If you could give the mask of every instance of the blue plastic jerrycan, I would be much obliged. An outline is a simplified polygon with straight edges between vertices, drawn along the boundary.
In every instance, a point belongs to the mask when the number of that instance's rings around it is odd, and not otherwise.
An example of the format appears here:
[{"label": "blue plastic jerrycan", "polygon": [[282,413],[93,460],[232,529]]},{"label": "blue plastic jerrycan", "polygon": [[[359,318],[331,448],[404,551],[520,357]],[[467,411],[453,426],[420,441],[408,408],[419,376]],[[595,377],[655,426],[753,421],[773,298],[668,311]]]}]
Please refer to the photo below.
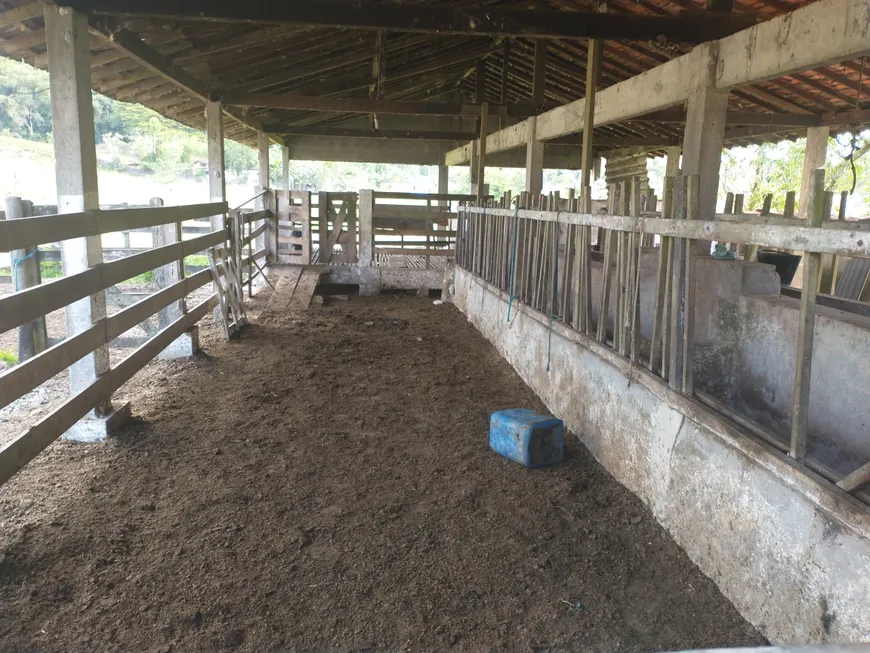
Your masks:
[{"label": "blue plastic jerrycan", "polygon": [[529,409],[509,409],[492,413],[490,420],[490,445],[491,449],[504,456],[529,468],[547,466],[560,462],[564,455],[563,435],[564,426],[562,421],[551,416],[540,415]]}]

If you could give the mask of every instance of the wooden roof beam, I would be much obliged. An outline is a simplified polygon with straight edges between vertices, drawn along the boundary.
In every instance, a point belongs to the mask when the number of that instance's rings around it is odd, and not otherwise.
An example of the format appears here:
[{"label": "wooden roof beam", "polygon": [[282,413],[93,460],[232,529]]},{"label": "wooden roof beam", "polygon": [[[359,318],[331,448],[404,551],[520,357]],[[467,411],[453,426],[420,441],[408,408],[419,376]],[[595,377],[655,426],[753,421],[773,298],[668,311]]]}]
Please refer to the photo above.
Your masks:
[{"label": "wooden roof beam", "polygon": [[[210,92],[206,85],[195,78],[180,67],[173,64],[162,55],[142,41],[138,36],[120,27],[117,22],[109,18],[91,18],[90,23],[91,32],[103,38],[113,46],[123,51],[146,68],[174,83],[181,89],[204,102],[210,100]],[[261,127],[257,122],[230,109],[225,109],[225,113],[230,117],[248,127],[257,130]]]},{"label": "wooden roof beam", "polygon": [[42,18],[44,11],[43,3],[40,1],[34,1],[17,7],[0,12],[0,28],[20,23],[35,18]]},{"label": "wooden roof beam", "polygon": [[288,136],[312,136],[334,138],[353,138],[405,140],[458,141],[469,140],[478,136],[473,132],[431,131],[383,129],[366,130],[362,129],[350,129],[323,127],[298,127],[278,125],[266,125],[263,130],[268,133],[276,133]]},{"label": "wooden roof beam", "polygon": [[614,14],[574,11],[531,10],[436,5],[398,4],[368,0],[266,0],[242,3],[235,0],[150,0],[146,3],[136,0],[59,0],[59,4],[72,6],[80,11],[104,14],[204,21],[274,23],[306,26],[432,33],[462,34],[471,36],[490,35],[538,38],[578,39],[599,38],[618,40],[650,40],[662,36],[671,40],[688,43],[699,43],[724,37],[754,24],[753,20],[727,13],[709,12],[688,13],[671,16],[652,16],[636,14]]},{"label": "wooden roof beam", "polygon": [[[480,104],[444,103],[362,99],[331,98],[293,95],[238,93],[223,93],[223,102],[230,106],[253,107],[276,109],[348,113],[366,113],[457,116],[474,117],[480,114]],[[530,104],[490,105],[489,112],[494,115],[503,115],[513,117],[527,117],[536,114],[541,108]]]}]

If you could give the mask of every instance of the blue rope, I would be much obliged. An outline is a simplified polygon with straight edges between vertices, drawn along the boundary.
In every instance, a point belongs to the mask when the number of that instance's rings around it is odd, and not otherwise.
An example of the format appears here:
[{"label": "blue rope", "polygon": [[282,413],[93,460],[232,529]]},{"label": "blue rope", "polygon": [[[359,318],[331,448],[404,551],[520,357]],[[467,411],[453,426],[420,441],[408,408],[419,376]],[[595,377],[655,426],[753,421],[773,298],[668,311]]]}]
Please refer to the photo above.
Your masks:
[{"label": "blue rope", "polygon": [[34,251],[20,259],[12,257],[11,259],[12,267],[13,287],[13,291],[16,292],[19,290],[18,285],[18,276],[17,272],[19,264],[20,264],[33,257],[38,254],[39,251],[37,247]]},{"label": "blue rope", "polygon": [[519,205],[516,206],[513,234],[512,252],[510,270],[510,278],[508,291],[510,295],[509,304],[507,315],[507,321],[510,322],[511,316],[512,304],[514,300],[519,298],[519,295],[513,295],[514,287],[515,271],[517,251],[518,233],[518,223]]},{"label": "blue rope", "polygon": [[559,220],[559,212],[557,212],[556,217],[553,241],[553,273],[551,281],[551,298],[549,310],[548,344],[547,355],[547,362],[546,371],[550,372],[551,352],[551,347],[553,320],[553,310],[555,303],[555,298],[557,291],[558,263]]}]

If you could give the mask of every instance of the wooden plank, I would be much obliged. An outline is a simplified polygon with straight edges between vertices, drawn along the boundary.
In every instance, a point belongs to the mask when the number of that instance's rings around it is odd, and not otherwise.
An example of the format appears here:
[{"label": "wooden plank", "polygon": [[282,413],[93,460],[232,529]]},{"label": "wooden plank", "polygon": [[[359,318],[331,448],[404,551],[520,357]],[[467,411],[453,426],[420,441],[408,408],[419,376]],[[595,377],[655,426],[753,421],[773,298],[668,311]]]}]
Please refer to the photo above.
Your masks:
[{"label": "wooden plank", "polygon": [[204,270],[161,291],[148,296],[78,334],[60,342],[31,359],[14,367],[0,375],[0,408],[4,407],[67,368],[73,363],[99,347],[114,340],[129,329],[134,327],[169,304],[187,295],[211,280],[211,271]]},{"label": "wooden plank", "polygon": [[227,212],[227,203],[209,203],[186,206],[137,208],[90,211],[34,217],[13,221],[0,222],[0,251],[8,251],[71,239],[115,232],[132,230],[205,217],[218,213]]},{"label": "wooden plank", "polygon": [[387,219],[412,219],[443,220],[456,219],[457,215],[456,213],[423,206],[412,206],[375,204],[373,211],[373,218],[382,220]]},{"label": "wooden plank", "polygon": [[[359,98],[336,98],[282,94],[230,92],[223,96],[224,103],[232,106],[265,108],[298,111],[353,113],[370,113],[390,115],[412,115],[473,117],[481,114],[482,109],[480,104]],[[536,107],[532,103],[526,104],[492,105],[490,108],[492,113],[514,117],[527,117],[536,114]]]},{"label": "wooden plank", "polygon": [[43,3],[40,1],[34,1],[0,12],[0,28],[12,25],[36,18],[41,18],[44,12]]},{"label": "wooden plank", "polygon": [[471,202],[476,201],[476,195],[468,194],[435,193],[431,194],[404,192],[392,192],[378,191],[374,193],[375,199],[397,199],[418,200],[425,201],[429,200],[438,201],[448,201]]},{"label": "wooden plank", "polygon": [[216,298],[212,296],[194,308],[124,359],[115,367],[99,377],[91,384],[27,430],[0,450],[0,484],[4,483],[83,417],[95,406],[109,398],[115,390],[128,381],[160,352],[200,320],[215,304]]},{"label": "wooden plank", "polygon": [[862,487],[870,482],[870,462],[867,463],[847,476],[837,483],[837,486],[850,493]]},{"label": "wooden plank", "polygon": [[244,247],[248,245],[255,239],[259,236],[266,232],[269,228],[269,223],[265,222],[259,226],[248,235],[242,239],[241,246]]},{"label": "wooden plank", "polygon": [[[406,247],[376,247],[374,251],[378,254],[395,255],[439,256],[453,257],[456,252],[452,249],[429,249]],[[481,240],[481,245],[483,244]]]},{"label": "wooden plank", "polygon": [[301,266],[292,266],[283,273],[278,280],[274,290],[262,314],[263,315],[282,313],[286,310],[292,298],[304,268]]},{"label": "wooden plank", "polygon": [[[677,220],[647,216],[638,226],[632,217],[604,214],[579,214],[560,212],[558,216],[561,223],[578,224],[621,231],[630,231],[706,241],[735,242],[752,242],[761,246],[785,249],[805,250],[849,256],[870,257],[870,241],[867,237],[866,226],[850,222],[831,221],[820,227],[792,226],[793,220],[787,224],[767,223],[774,218],[736,221],[720,219],[719,214],[713,221],[693,220]],[[520,217],[544,221],[555,221],[558,213],[538,210],[520,210]],[[513,215],[513,210],[469,206],[466,210],[471,214]]]},{"label": "wooden plank", "polygon": [[307,267],[303,272],[292,296],[286,308],[286,313],[297,313],[305,311],[309,306],[322,272]]},{"label": "wooden plank", "polygon": [[133,0],[62,0],[60,4],[72,4],[80,9],[97,13],[160,17],[198,21],[207,20],[235,23],[256,22],[328,27],[479,36],[484,35],[560,39],[579,39],[598,38],[622,40],[654,40],[661,36],[680,42],[697,43],[720,38],[752,24],[752,20],[729,13],[697,12],[668,16],[655,16],[627,13],[569,12],[486,7],[397,4],[377,2],[372,0],[323,0],[313,3],[308,0],[288,0],[283,2],[240,3],[229,0],[152,0],[146,4]]},{"label": "wooden plank", "polygon": [[265,125],[264,130],[269,133],[279,133],[285,136],[314,136],[326,138],[354,138],[367,139],[410,140],[447,141],[453,142],[471,140],[478,135],[474,132],[416,130],[376,129],[369,130],[321,127],[306,127],[274,125]]}]

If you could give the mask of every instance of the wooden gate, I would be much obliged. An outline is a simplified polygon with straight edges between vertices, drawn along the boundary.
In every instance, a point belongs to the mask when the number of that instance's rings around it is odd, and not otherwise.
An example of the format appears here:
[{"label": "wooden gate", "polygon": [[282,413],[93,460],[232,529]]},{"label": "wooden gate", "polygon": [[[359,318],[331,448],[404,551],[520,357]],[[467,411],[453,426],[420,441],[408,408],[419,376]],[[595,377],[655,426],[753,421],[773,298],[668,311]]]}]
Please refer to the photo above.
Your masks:
[{"label": "wooden gate", "polygon": [[318,255],[316,263],[354,265],[358,261],[357,238],[357,192],[320,192],[318,196],[317,211],[318,235]]},{"label": "wooden gate", "polygon": [[307,265],[312,262],[312,244],[311,193],[307,191],[287,191],[277,190],[276,195],[277,242],[276,250],[278,263],[288,264]]}]

